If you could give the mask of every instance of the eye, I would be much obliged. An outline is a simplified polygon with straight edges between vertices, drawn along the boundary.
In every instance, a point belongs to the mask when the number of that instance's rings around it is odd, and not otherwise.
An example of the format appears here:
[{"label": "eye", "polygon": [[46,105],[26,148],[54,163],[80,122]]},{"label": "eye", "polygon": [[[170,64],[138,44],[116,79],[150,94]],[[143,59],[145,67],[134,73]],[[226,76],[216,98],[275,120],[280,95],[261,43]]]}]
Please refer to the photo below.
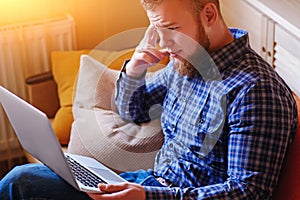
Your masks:
[{"label": "eye", "polygon": [[170,27],[167,29],[171,30],[175,30],[179,28],[180,27]]}]

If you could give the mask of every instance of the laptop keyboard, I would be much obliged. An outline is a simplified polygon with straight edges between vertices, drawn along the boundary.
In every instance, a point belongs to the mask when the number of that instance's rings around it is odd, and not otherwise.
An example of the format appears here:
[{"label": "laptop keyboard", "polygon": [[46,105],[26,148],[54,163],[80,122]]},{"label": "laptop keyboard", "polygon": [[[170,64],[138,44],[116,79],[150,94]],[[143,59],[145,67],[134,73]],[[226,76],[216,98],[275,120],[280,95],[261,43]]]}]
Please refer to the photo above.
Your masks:
[{"label": "laptop keyboard", "polygon": [[97,188],[99,183],[106,183],[106,182],[94,174],[79,163],[69,156],[67,155],[65,155],[71,169],[76,179],[84,185],[90,187],[95,187]]}]

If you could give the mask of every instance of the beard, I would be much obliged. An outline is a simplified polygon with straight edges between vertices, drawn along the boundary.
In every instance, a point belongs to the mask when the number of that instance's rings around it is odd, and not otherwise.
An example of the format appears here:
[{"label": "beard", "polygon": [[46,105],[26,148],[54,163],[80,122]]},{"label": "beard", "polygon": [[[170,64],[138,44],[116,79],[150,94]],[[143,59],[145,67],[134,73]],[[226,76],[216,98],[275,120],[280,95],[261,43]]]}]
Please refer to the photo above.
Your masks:
[{"label": "beard", "polygon": [[[187,76],[190,78],[192,78],[200,75],[199,71],[188,61],[192,59],[184,58],[180,59],[176,58],[174,60],[174,68],[179,74],[183,76]],[[208,50],[210,46],[210,42],[208,37],[204,29],[202,22],[199,19],[198,21],[198,30],[196,36],[196,42],[206,51]],[[194,53],[197,57],[197,53],[198,52]]]},{"label": "beard", "polygon": [[182,61],[176,58],[174,60],[174,67],[175,71],[179,73],[180,75],[185,76],[189,76],[187,77],[192,78],[199,75],[199,72],[195,69],[197,68],[194,68],[192,64],[186,60]]}]

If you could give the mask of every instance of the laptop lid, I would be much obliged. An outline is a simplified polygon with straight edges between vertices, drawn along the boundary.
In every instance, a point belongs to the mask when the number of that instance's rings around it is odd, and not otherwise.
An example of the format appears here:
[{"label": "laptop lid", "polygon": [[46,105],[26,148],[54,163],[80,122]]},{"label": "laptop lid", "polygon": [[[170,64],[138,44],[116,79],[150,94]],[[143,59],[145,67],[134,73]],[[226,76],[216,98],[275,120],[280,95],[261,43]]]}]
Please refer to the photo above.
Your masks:
[{"label": "laptop lid", "polygon": [[59,143],[54,133],[51,125],[46,115],[42,112],[33,106],[12,93],[0,85],[0,101],[8,117],[23,148],[35,157],[54,171],[65,180],[74,187],[78,189],[79,188],[69,167],[62,151]]},{"label": "laptop lid", "polygon": [[[42,112],[33,106],[9,91],[1,86],[0,87],[0,101],[14,129],[23,148],[51,169],[67,182],[78,190],[92,192],[101,192],[96,186],[96,188],[85,185],[79,181],[76,181],[71,169],[63,152],[50,123],[47,116]],[[126,180],[116,174],[116,173],[97,161],[95,159],[83,156],[71,154],[66,154],[70,157],[90,171],[92,173],[96,175],[105,182],[114,184],[115,183],[126,182]]]}]

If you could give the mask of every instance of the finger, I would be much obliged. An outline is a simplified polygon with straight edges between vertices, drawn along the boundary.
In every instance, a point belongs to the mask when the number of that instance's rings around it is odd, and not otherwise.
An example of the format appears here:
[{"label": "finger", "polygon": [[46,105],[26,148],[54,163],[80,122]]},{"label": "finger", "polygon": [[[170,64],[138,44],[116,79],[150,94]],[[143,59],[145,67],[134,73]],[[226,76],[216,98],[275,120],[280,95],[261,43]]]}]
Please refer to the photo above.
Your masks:
[{"label": "finger", "polygon": [[124,190],[128,187],[126,184],[120,183],[122,184],[99,184],[98,186],[101,191],[108,193],[113,193],[118,192]]},{"label": "finger", "polygon": [[115,194],[109,194],[111,193],[105,194],[99,194],[91,193],[87,193],[90,198],[94,200],[114,200],[121,199]]},{"label": "finger", "polygon": [[151,47],[156,47],[157,43],[158,34],[157,33],[156,29],[152,26],[150,26],[148,30],[148,45],[153,46]]},{"label": "finger", "polygon": [[140,48],[150,47],[154,47],[155,48],[157,44],[158,33],[157,32],[154,26],[150,25],[147,29],[145,33],[145,35],[140,45],[139,44]]},{"label": "finger", "polygon": [[[137,62],[134,62],[135,69],[142,73],[148,68],[153,66],[159,62],[160,60],[161,59],[152,54],[142,53],[141,55],[137,55],[136,58]],[[127,70],[130,71],[130,67],[127,67]]]},{"label": "finger", "polygon": [[125,199],[125,195],[121,193],[115,193],[111,194],[113,193],[96,194],[88,193],[88,195],[91,199],[96,200],[116,200]]},{"label": "finger", "polygon": [[140,53],[145,53],[158,59],[158,60],[162,60],[163,59],[170,54],[169,53],[167,50],[158,50],[154,48],[143,48],[145,49],[140,49],[136,51]]}]

